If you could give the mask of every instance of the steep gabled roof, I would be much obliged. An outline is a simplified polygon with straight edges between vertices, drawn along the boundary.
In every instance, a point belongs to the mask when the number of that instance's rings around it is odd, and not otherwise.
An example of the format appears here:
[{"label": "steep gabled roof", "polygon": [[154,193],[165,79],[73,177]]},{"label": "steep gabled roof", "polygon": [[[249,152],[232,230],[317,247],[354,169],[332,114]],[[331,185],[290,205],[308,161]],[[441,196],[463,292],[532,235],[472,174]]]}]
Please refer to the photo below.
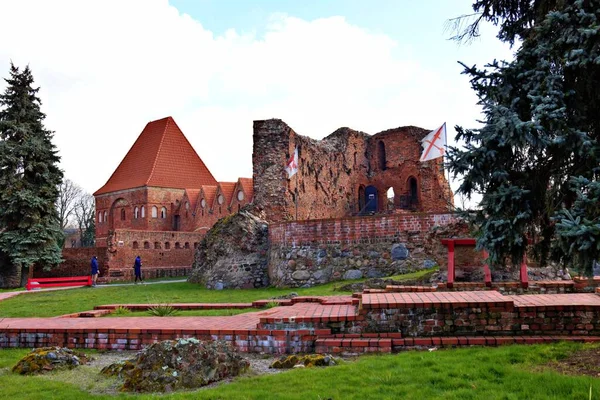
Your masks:
[{"label": "steep gabled roof", "polygon": [[203,185],[216,185],[215,179],[198,155],[171,116],[158,120],[149,122],[105,185],[93,194],[99,195],[116,191],[145,186],[187,189],[199,189]]},{"label": "steep gabled roof", "polygon": [[251,203],[253,196],[253,179],[251,178],[239,178],[239,182],[242,187],[244,192],[246,196],[246,200]]},{"label": "steep gabled roof", "polygon": [[[231,203],[232,196],[236,185],[236,182],[218,182],[218,188],[217,192],[223,194],[224,198],[223,206],[229,206]],[[216,197],[215,200],[216,202]]]},{"label": "steep gabled roof", "polygon": [[[217,192],[217,186],[207,185],[203,185],[201,188],[201,194],[198,199],[199,201],[203,198],[205,198],[207,207],[212,208],[216,192]],[[200,205],[198,202],[198,207],[200,207]]]},{"label": "steep gabled roof", "polygon": [[199,189],[186,189],[185,195],[186,195],[190,204],[190,207],[192,210],[195,209],[196,204],[201,190]]}]

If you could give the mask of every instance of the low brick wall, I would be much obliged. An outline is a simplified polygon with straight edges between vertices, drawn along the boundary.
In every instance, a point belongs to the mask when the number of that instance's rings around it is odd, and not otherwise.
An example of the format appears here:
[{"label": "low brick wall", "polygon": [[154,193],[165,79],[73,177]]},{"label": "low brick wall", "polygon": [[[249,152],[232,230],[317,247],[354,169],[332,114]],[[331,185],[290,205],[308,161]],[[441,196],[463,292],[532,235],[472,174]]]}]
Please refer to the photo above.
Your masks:
[{"label": "low brick wall", "polygon": [[105,275],[108,267],[107,262],[107,248],[93,248],[64,248],[62,251],[62,257],[64,261],[56,267],[50,270],[34,269],[34,278],[59,277],[66,277],[90,275],[91,271],[90,265],[92,256],[96,255],[98,260],[100,275]]},{"label": "low brick wall", "polygon": [[[116,350],[139,350],[158,341],[180,338],[195,338],[201,340],[222,340],[230,342],[238,351],[248,353],[286,354],[291,353],[309,353],[314,352],[315,331],[309,330],[298,331],[270,330],[256,329],[252,330],[226,331],[216,331],[212,333],[208,330],[200,331],[196,330],[178,331],[167,329],[145,331],[138,329],[128,329],[98,330],[91,332],[85,332],[64,330],[57,330],[47,333],[38,332],[32,331],[0,332],[0,348],[33,348],[53,346],[87,349]],[[323,330],[319,332],[329,334],[330,330]]]},{"label": "low brick wall", "polygon": [[433,232],[436,228],[448,225],[456,221],[454,214],[416,214],[394,214],[390,215],[274,223],[269,226],[270,251],[269,256],[269,276],[274,286],[303,287],[345,279],[356,279],[364,277],[374,278],[410,272],[439,265],[445,266],[447,259],[446,249]]},{"label": "low brick wall", "polygon": [[[457,293],[440,293],[415,303],[385,303],[388,294],[374,294],[364,295],[361,311],[363,332],[401,332],[404,337],[459,336],[471,336],[502,335],[511,336],[528,335],[595,336],[600,335],[600,304],[572,304],[568,294],[562,295],[546,295],[561,300],[557,302],[542,304],[537,303],[543,295],[504,296],[498,293],[491,298],[487,296],[489,292],[479,302],[477,292],[464,292],[464,297]],[[438,303],[439,299],[462,299],[461,300]],[[412,295],[397,293],[395,298],[405,298]],[[373,302],[371,296],[380,296]],[[536,298],[535,302],[527,302],[531,298]],[[592,294],[575,296],[597,296]]]}]

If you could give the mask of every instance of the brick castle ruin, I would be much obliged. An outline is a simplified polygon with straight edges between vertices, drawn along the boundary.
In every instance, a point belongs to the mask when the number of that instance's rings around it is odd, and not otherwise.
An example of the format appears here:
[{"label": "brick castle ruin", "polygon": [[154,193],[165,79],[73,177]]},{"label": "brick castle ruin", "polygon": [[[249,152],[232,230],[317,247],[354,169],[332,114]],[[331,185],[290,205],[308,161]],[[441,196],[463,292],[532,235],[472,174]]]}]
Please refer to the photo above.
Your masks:
[{"label": "brick castle ruin", "polygon": [[[260,210],[266,221],[274,227],[273,243],[278,246],[282,229],[292,235],[297,224],[313,224],[318,221],[335,225],[335,221],[353,221],[353,229],[360,233],[363,224],[371,225],[386,221],[397,221],[400,225],[412,218],[432,220],[417,229],[426,231],[436,223],[446,224],[453,219],[448,214],[453,204],[453,195],[445,177],[441,159],[419,163],[421,140],[429,131],[411,126],[388,130],[372,135],[346,128],[339,129],[322,140],[315,140],[297,134],[281,120],[254,121],[253,178],[240,178],[235,182],[218,182],[171,117],[149,122],[108,181],[94,194],[96,201],[96,250],[65,249],[66,262],[54,273],[64,274],[87,271],[87,258],[93,251],[98,255],[101,265],[101,276],[109,280],[130,279],[133,261],[138,253],[144,261],[144,270],[147,277],[186,276],[190,272],[195,250],[207,232],[219,219],[236,213],[249,203]],[[284,167],[297,145],[299,149],[299,171],[296,177],[288,179]],[[298,222],[288,226],[295,218],[297,195]],[[388,198],[391,187],[394,196]],[[401,231],[384,234],[397,235]]]}]

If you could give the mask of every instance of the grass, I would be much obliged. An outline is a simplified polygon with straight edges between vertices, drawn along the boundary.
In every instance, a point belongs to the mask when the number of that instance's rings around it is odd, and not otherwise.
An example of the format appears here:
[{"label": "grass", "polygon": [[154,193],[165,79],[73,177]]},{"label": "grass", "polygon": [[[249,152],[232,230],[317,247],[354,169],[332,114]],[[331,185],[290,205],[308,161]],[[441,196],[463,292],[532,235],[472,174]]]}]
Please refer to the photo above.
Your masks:
[{"label": "grass", "polygon": [[[227,309],[205,310],[177,310],[176,316],[184,317],[191,316],[229,316],[241,314],[250,312],[254,312],[261,311],[261,309],[251,308],[246,308],[242,309]],[[146,317],[151,315],[146,311],[130,311],[127,313],[113,313],[102,316],[104,317]]]},{"label": "grass", "polygon": [[[39,292],[13,297],[0,302],[0,317],[50,317],[90,310],[95,306],[107,304],[180,303],[230,303],[247,302],[285,295],[294,292],[300,295],[332,295],[349,294],[350,292],[337,291],[336,288],[347,283],[360,282],[356,281],[339,281],[308,288],[294,288],[280,289],[276,288],[250,289],[208,290],[197,284],[182,282],[148,285],[110,286],[94,288],[88,287],[57,291]],[[402,279],[416,279],[431,273],[431,269],[399,276]]]},{"label": "grass", "polygon": [[[411,351],[394,355],[376,356],[364,356],[354,362],[346,362],[339,366],[326,368],[297,369],[279,374],[239,378],[235,382],[209,389],[165,395],[160,399],[379,399],[487,399],[491,400],[510,399],[588,399],[591,386],[592,399],[600,399],[600,380],[596,378],[561,375],[549,369],[541,369],[540,365],[567,357],[572,352],[586,347],[582,344],[561,343],[552,345],[508,346],[493,348],[469,348],[428,352]],[[62,372],[44,377],[24,377],[12,374],[8,370],[27,350],[22,349],[0,350],[0,397],[14,399],[80,399],[90,395],[84,389],[97,393],[104,387],[109,387],[111,383],[99,378],[77,379],[77,375],[67,378],[63,377]],[[119,398],[149,399],[157,396],[118,394]],[[94,399],[111,399],[115,396],[98,394]]]}]

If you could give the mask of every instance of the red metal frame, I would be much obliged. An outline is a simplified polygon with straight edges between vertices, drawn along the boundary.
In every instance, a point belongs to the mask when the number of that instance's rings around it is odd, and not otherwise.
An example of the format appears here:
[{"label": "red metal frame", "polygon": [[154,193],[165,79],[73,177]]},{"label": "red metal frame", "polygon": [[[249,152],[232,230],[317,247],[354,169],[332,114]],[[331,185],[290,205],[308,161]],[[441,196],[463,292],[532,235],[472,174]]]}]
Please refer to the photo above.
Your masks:
[{"label": "red metal frame", "polygon": [[[441,239],[441,243],[447,246],[448,250],[448,270],[447,287],[452,289],[455,279],[455,262],[454,257],[455,253],[454,248],[456,246],[476,246],[476,239],[472,238],[447,238],[445,239]],[[520,277],[521,285],[524,289],[528,287],[528,280],[526,256],[524,256],[520,268]],[[484,270],[484,278],[486,286],[491,287],[492,285],[491,271],[488,264],[486,262],[483,266]],[[484,249],[483,254],[484,258],[488,258],[488,254]]]},{"label": "red metal frame", "polygon": [[47,278],[31,278],[27,280],[26,289],[29,291],[34,287],[33,282],[37,283],[34,288],[57,287],[80,286],[92,286],[92,276],[78,276],[76,277],[69,277]]}]

